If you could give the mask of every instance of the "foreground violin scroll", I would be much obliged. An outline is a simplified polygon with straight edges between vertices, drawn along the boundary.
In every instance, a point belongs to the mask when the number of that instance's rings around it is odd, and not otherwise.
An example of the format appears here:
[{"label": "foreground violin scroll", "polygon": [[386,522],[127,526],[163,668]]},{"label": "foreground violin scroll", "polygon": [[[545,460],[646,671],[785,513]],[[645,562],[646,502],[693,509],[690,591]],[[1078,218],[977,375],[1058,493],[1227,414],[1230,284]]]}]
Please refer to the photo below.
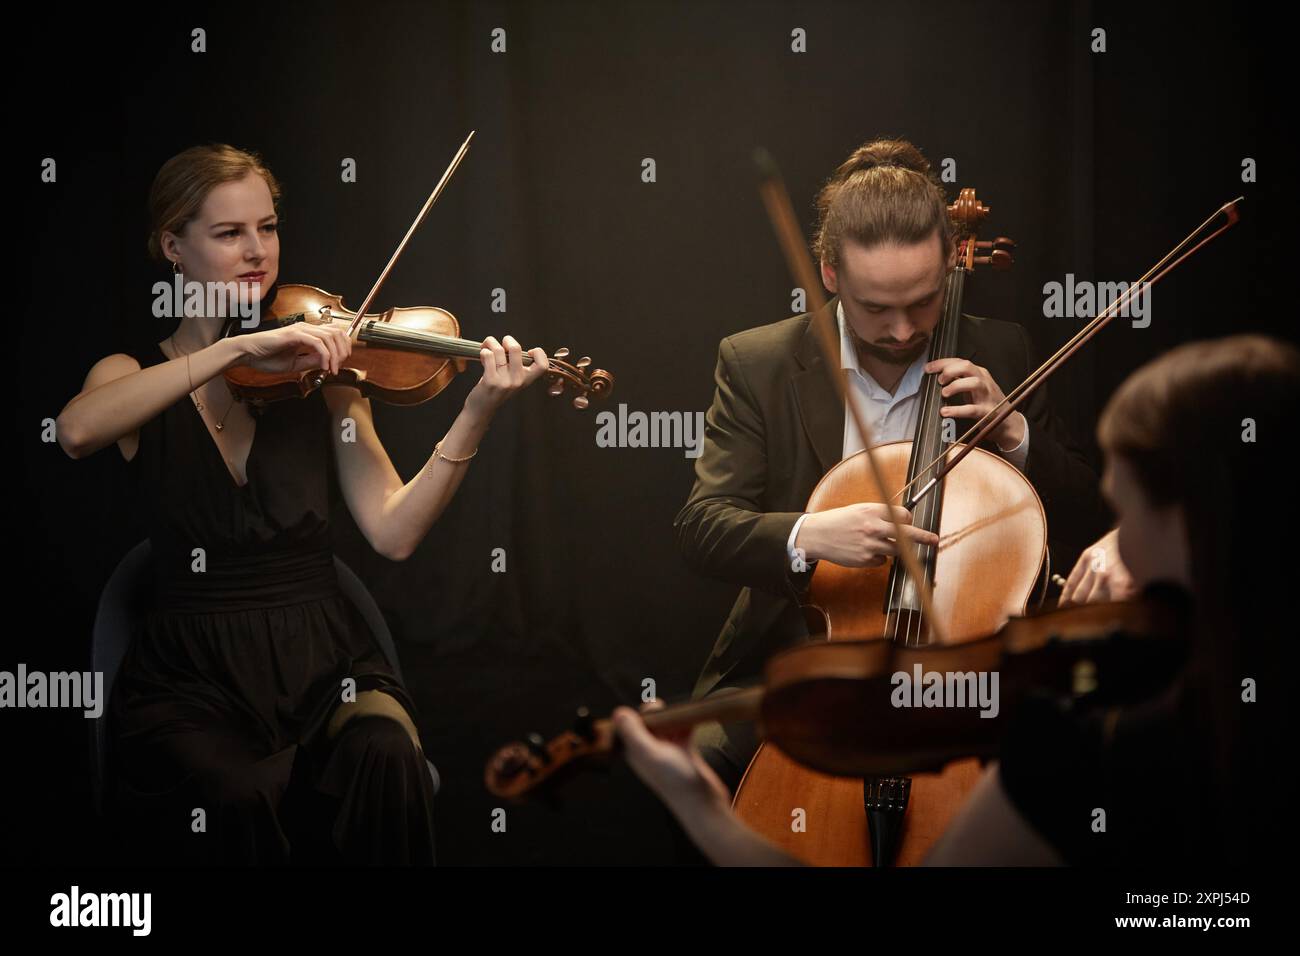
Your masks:
[{"label": "foreground violin scroll", "polygon": [[[586,707],[578,708],[573,728],[547,741],[537,733],[529,734],[523,742],[510,743],[499,749],[488,762],[485,772],[485,787],[495,796],[510,799],[522,798],[566,769],[587,758],[608,757],[617,751],[618,744],[611,719],[593,719]],[[689,701],[642,715],[646,725],[652,730],[685,729],[707,721],[750,721],[757,718],[764,693],[761,686],[720,692],[706,700]]]},{"label": "foreground violin scroll", "polygon": [[[365,395],[393,405],[415,405],[434,397],[469,363],[477,363],[482,342],[460,338],[458,322],[450,312],[436,307],[397,307],[375,315],[355,314],[343,306],[341,297],[309,285],[280,285],[268,318],[277,325],[299,322],[348,325],[357,329],[356,341],[346,363],[335,375],[321,368],[281,372],[264,372],[248,366],[234,366],[223,373],[234,398],[256,404],[303,397],[323,386],[347,386],[359,389]],[[586,408],[592,396],[602,400],[612,392],[615,377],[604,369],[591,369],[591,359],[585,355],[573,363],[566,361],[570,351],[564,347],[549,357],[548,392],[552,397],[571,391],[575,408]],[[532,364],[533,358],[524,352],[524,365]]]},{"label": "foreground violin scroll", "polygon": [[[767,664],[762,685],[722,693],[644,714],[645,723],[652,731],[684,729],[708,721],[756,720],[761,736],[799,764],[822,773],[848,777],[881,776],[937,771],[955,759],[995,756],[1002,731],[1017,701],[1033,690],[1113,705],[1140,699],[1169,684],[1183,665],[1187,649],[1178,605],[1155,594],[1136,601],[1071,607],[1013,619],[993,635],[959,645],[906,647],[885,638],[859,641],[815,641],[774,655]],[[486,764],[485,785],[495,797],[522,798],[581,762],[612,755],[618,746],[610,719],[593,719],[583,708],[573,729],[547,741],[535,734],[499,749]],[[975,707],[898,705],[899,675],[921,674],[998,675],[999,707],[991,718]]]}]

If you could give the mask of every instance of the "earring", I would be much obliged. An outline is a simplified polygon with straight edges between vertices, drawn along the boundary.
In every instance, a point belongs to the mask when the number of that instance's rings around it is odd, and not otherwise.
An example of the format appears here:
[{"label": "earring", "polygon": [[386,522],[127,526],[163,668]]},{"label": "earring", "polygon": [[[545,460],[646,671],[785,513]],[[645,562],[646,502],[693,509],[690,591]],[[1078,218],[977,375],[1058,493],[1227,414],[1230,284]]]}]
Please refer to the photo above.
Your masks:
[{"label": "earring", "polygon": [[181,268],[179,260],[174,260],[172,266],[173,274],[181,274]]}]

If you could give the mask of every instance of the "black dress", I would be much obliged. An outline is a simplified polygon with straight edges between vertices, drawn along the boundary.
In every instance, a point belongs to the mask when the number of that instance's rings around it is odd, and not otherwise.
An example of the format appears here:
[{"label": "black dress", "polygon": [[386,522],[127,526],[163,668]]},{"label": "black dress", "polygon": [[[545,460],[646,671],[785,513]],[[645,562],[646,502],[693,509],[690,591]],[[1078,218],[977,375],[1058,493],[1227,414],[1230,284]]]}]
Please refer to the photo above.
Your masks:
[{"label": "black dress", "polygon": [[[1017,706],[1001,745],[999,778],[1007,797],[1025,819],[1070,865],[1125,866],[1225,864],[1241,849],[1254,845],[1252,814],[1216,799],[1216,771],[1211,749],[1211,728],[1204,693],[1191,691],[1182,679],[1146,699],[1119,706],[1089,700],[1066,699],[1038,692]],[[1168,585],[1151,585],[1145,592],[1146,600],[1162,600],[1179,613],[1182,632],[1191,634],[1193,608],[1189,594]]]},{"label": "black dress", "polygon": [[[124,661],[110,703],[118,806],[134,832],[148,831],[160,860],[263,863],[316,862],[433,863],[433,790],[427,763],[399,722],[380,716],[352,718],[334,741],[325,730],[352,677],[356,692],[378,688],[396,698],[416,721],[416,708],[362,619],[337,586],[328,524],[332,453],[329,411],[319,391],[308,398],[273,403],[259,413],[243,486],[238,486],[188,394],[140,429],[139,449],[129,465],[147,512],[153,557],[150,606]],[[135,351],[142,367],[168,360],[155,343]]]}]

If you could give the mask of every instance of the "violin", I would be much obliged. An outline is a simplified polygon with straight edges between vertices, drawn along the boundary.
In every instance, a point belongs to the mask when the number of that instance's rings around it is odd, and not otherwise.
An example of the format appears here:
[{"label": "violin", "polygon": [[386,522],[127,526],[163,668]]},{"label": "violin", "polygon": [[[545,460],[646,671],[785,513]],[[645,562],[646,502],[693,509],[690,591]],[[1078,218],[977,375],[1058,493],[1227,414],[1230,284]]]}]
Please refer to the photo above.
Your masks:
[{"label": "violin", "polygon": [[[353,347],[346,364],[336,374],[320,368],[272,373],[241,365],[227,370],[223,376],[235,399],[260,406],[270,402],[305,396],[324,386],[339,385],[357,388],[362,394],[395,405],[417,405],[437,395],[471,360],[478,361],[482,342],[459,338],[459,326],[451,312],[435,307],[396,307],[375,315],[366,312],[403,252],[465,156],[475,133],[471,130],[356,312],[346,309],[341,297],[309,285],[291,284],[279,286],[268,318],[278,326],[300,321],[315,324],[346,323]],[[548,358],[548,393],[554,397],[572,390],[574,407],[586,409],[591,395],[604,399],[612,392],[614,377],[603,369],[587,370],[592,360],[584,355],[574,363],[567,362],[568,348],[561,348]],[[523,353],[524,365],[533,364],[531,355]]]},{"label": "violin", "polygon": [[[396,307],[379,314],[362,314],[346,309],[341,298],[311,285],[291,284],[279,286],[268,316],[271,328],[298,322],[317,324],[345,323],[356,330],[352,351],[337,374],[321,368],[269,373],[246,365],[230,367],[223,375],[235,399],[258,406],[274,401],[307,396],[320,387],[340,385],[357,388],[364,395],[393,405],[415,405],[433,398],[472,362],[478,362],[482,342],[460,338],[457,320],[449,311],[435,307]],[[574,407],[587,408],[591,396],[605,399],[612,391],[615,377],[604,369],[590,369],[591,357],[583,356],[570,364],[568,348],[561,348],[548,357],[548,394],[555,396],[572,391]],[[522,360],[527,367],[534,360],[526,351]]]},{"label": "violin", "polygon": [[[1187,606],[1183,593],[1154,587],[1134,601],[1084,605],[1013,618],[991,635],[956,645],[903,645],[887,637],[864,640],[817,640],[777,653],[766,664],[762,683],[645,713],[644,722],[653,731],[682,730],[707,721],[756,721],[760,736],[798,764],[824,774],[860,778],[939,771],[954,760],[995,757],[1001,736],[1017,703],[1031,693],[1048,693],[1082,702],[1120,705],[1148,698],[1175,681],[1187,659]],[[579,762],[612,755],[619,747],[611,719],[595,719],[582,707],[573,728],[547,741],[536,734],[498,749],[485,766],[485,786],[500,798],[522,798]],[[967,682],[997,674],[996,713],[976,707],[900,707],[898,691],[918,674],[961,675]]]}]

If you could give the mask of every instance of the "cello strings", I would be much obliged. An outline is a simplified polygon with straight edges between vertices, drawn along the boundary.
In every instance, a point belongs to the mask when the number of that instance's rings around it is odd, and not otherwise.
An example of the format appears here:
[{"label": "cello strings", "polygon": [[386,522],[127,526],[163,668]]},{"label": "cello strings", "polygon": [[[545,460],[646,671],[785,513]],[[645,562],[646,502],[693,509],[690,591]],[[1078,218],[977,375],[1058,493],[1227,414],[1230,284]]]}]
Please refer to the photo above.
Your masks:
[{"label": "cello strings", "polygon": [[[913,466],[924,461],[934,430],[938,387],[937,376],[929,374],[924,378],[918,405],[918,419],[913,446]],[[943,351],[943,331],[947,326],[954,299],[954,278],[948,277],[940,325],[928,351],[927,361],[939,357]],[[917,609],[915,613],[907,613],[903,645],[911,646],[919,642],[926,625],[924,609]],[[925,547],[913,541],[897,541],[898,546],[911,548],[922,571],[922,577],[928,585],[928,572],[922,563],[925,559]],[[913,514],[912,527],[924,527],[929,519],[923,514]],[[906,596],[908,576],[904,571],[897,575],[900,588]],[[896,615],[893,639],[897,640],[899,624],[903,614]],[[913,636],[914,624],[916,629],[915,640]],[[916,582],[911,582],[913,589],[917,586]]]},{"label": "cello strings", "polygon": [[[937,374],[931,374],[922,395],[920,413],[921,419],[914,450],[918,462],[927,460],[933,452],[933,445],[942,441],[942,421],[937,412],[944,402]],[[964,270],[956,269],[949,283],[940,325],[929,355],[930,359],[951,355],[954,343],[953,337],[964,281]],[[913,516],[913,526],[936,532],[939,514],[938,494],[924,502],[920,513]],[[931,546],[913,542],[908,545],[914,548],[927,586],[931,585],[934,571],[934,550]],[[925,632],[926,621],[923,611],[916,614],[916,634],[912,633],[912,621],[909,615],[905,644],[909,646],[921,645]],[[922,474],[933,466],[923,466]]]},{"label": "cello strings", "polygon": [[[920,450],[923,446],[927,431],[932,379],[926,378],[920,392],[911,460],[913,465],[922,460]],[[907,593],[907,573],[896,563],[889,579],[889,601],[886,608],[895,608],[898,592]],[[908,615],[906,625],[902,624],[903,609],[900,605],[892,614],[890,639],[898,642],[900,627],[905,626],[904,645],[911,645],[912,615]],[[910,540],[900,534],[900,539],[895,542],[897,549],[912,547]],[[937,339],[931,343],[927,358],[934,358]],[[914,553],[919,564],[921,556],[918,549]],[[945,296],[944,310],[946,314],[948,297]],[[916,526],[916,516],[913,516],[913,527]]]},{"label": "cello strings", "polygon": [[[960,267],[954,272],[951,293],[951,303],[946,309],[940,336],[942,340],[938,351],[942,357],[954,355],[960,319],[960,312],[964,290],[965,269]],[[945,401],[936,375],[933,393],[935,405],[930,414],[936,434],[927,440],[923,452],[927,459],[943,448],[943,420],[938,413]],[[938,535],[941,518],[941,490],[936,489],[936,493],[930,496],[926,505],[924,527]],[[937,564],[937,547],[925,544],[926,560],[922,570],[932,594]],[[917,643],[921,643],[924,633],[924,629],[918,628]],[[925,471],[932,471],[936,466],[932,463],[926,466]]]},{"label": "cello strings", "polygon": [[[936,375],[932,374],[928,376],[920,413],[923,417],[914,450],[918,464],[925,461],[928,450],[933,440],[933,433],[937,424],[936,420],[940,386]],[[954,282],[948,282],[940,326],[935,337],[928,357],[932,360],[944,354],[944,331],[947,327],[955,291]],[[925,622],[923,614],[917,613],[916,618],[917,633],[914,638],[912,631],[912,620],[909,616],[906,644],[912,646],[919,643],[924,632]],[[928,570],[925,563],[925,548],[917,542],[908,545],[915,548],[918,564],[928,585]],[[913,515],[913,526],[927,528],[931,517],[925,508],[919,513]]]},{"label": "cello strings", "polygon": [[[889,573],[889,589],[885,603],[885,618],[889,639],[897,643],[902,614],[900,609],[895,609],[899,590],[906,592],[906,575],[897,561]],[[920,390],[917,425],[914,430],[912,463],[919,462],[926,431],[931,391],[931,380],[926,380]],[[900,551],[912,544],[901,535],[893,544]],[[911,617],[908,618],[905,644],[910,644],[911,634]],[[936,342],[932,342],[927,358],[935,356]],[[945,296],[944,309],[948,308],[948,300]],[[915,554],[920,561],[919,549]],[[918,527],[914,517],[913,527]],[[884,504],[893,507],[888,501]]]}]

